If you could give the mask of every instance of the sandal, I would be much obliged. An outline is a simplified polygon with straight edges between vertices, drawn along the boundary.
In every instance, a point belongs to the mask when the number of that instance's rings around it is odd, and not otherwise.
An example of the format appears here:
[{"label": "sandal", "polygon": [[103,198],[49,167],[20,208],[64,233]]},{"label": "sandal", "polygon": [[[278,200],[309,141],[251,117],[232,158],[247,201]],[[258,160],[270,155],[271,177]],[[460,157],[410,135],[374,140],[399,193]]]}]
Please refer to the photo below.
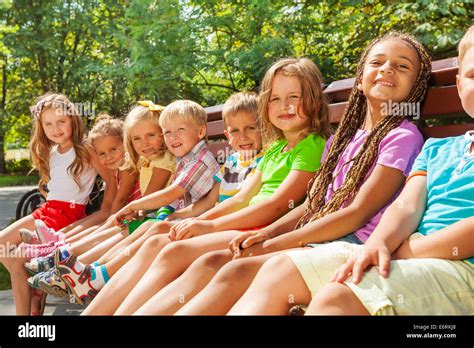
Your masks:
[{"label": "sandal", "polygon": [[29,273],[34,274],[43,272],[47,271],[53,267],[54,265],[54,255],[52,254],[47,256],[34,258],[29,262],[25,262],[25,267]]},{"label": "sandal", "polygon": [[43,316],[45,307],[47,294],[40,290],[33,289],[31,290],[32,298],[32,305],[36,302],[40,304],[39,310],[37,311],[31,311],[31,316]]}]

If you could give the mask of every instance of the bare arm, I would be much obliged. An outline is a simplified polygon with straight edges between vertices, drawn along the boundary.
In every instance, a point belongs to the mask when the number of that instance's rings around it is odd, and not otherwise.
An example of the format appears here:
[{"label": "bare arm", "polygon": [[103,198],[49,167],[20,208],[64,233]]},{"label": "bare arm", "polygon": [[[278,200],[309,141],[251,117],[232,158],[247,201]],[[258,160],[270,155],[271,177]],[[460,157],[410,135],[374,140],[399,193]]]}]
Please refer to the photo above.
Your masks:
[{"label": "bare arm", "polygon": [[474,256],[474,217],[470,217],[457,222],[425,237],[418,238],[404,241],[400,247],[393,253],[393,259],[423,258],[435,258],[451,260],[460,260]]},{"label": "bare arm", "polygon": [[120,209],[125,206],[127,202],[130,195],[130,192],[136,183],[138,178],[138,173],[135,173],[129,170],[124,170],[119,172],[120,186],[117,192],[113,202],[111,210],[111,214],[116,213]]},{"label": "bare arm", "polygon": [[268,241],[274,250],[281,250],[298,247],[310,243],[316,243],[333,240],[348,234],[364,226],[370,218],[376,214],[379,210],[385,206],[400,188],[405,178],[401,171],[381,165],[376,165],[375,169],[367,180],[361,187],[358,193],[350,205],[335,212],[327,215],[320,219],[309,223],[303,227],[290,233],[283,234]]},{"label": "bare arm", "polygon": [[218,231],[256,227],[268,224],[273,222],[289,211],[292,207],[302,200],[305,196],[308,183],[315,173],[297,170],[292,170],[278,188],[269,199],[245,208],[228,215],[216,219],[212,221],[213,225],[213,231]]},{"label": "bare arm", "polygon": [[117,224],[122,225],[124,219],[129,220],[133,218],[135,211],[142,210],[155,210],[167,205],[171,203],[181,197],[186,193],[186,190],[175,184],[173,184],[157,192],[152,193],[147,196],[141,198],[130,203],[123,208],[115,215],[115,219]]},{"label": "bare arm", "polygon": [[218,201],[219,197],[219,190],[220,184],[216,182],[210,192],[205,196],[197,202],[190,205],[168,216],[168,220],[181,219],[199,216],[201,214],[206,212],[210,209],[213,208]]},{"label": "bare arm", "polygon": [[146,196],[150,194],[165,188],[166,185],[171,175],[171,172],[167,170],[160,168],[158,168],[154,167],[153,169],[152,176],[149,183],[143,196]]},{"label": "bare arm", "polygon": [[98,173],[105,183],[106,187],[100,210],[63,228],[60,231],[71,236],[82,230],[102,223],[111,215],[111,209],[114,197],[116,194],[116,187],[113,172],[99,163],[96,153],[93,150],[91,146],[86,146],[89,155],[90,163]]},{"label": "bare arm", "polygon": [[239,192],[234,196],[222,202],[207,212],[199,216],[199,220],[211,220],[221,216],[227,215],[244,208],[247,207],[250,201],[259,191],[262,185],[261,178],[262,174],[260,170],[256,169],[254,175],[247,181],[245,183],[240,192]]}]

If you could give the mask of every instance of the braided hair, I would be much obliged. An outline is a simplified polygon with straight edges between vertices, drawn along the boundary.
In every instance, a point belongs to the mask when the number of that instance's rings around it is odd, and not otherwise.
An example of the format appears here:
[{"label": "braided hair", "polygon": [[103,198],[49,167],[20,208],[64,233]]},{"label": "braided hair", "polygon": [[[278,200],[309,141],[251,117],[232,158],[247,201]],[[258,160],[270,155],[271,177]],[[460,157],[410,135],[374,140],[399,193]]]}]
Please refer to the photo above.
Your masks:
[{"label": "braided hair", "polygon": [[341,187],[336,190],[330,200],[326,204],[325,199],[327,190],[334,181],[333,173],[341,156],[357,132],[363,125],[367,109],[367,101],[362,91],[357,88],[362,79],[362,75],[368,54],[375,45],[383,41],[391,39],[399,39],[413,47],[417,53],[420,61],[420,68],[412,89],[410,93],[404,102],[411,103],[417,103],[422,101],[426,93],[431,70],[431,59],[425,48],[413,37],[397,32],[390,32],[380,38],[373,40],[365,50],[358,64],[355,83],[350,95],[348,104],[328,152],[325,161],[308,184],[308,203],[304,214],[295,227],[300,228],[307,223],[321,218],[340,209],[345,202],[351,202],[359,190],[367,174],[377,157],[379,144],[390,131],[398,127],[406,117],[405,115],[385,117],[377,123],[368,136],[359,152],[351,160],[344,164],[353,163],[347,174]]}]

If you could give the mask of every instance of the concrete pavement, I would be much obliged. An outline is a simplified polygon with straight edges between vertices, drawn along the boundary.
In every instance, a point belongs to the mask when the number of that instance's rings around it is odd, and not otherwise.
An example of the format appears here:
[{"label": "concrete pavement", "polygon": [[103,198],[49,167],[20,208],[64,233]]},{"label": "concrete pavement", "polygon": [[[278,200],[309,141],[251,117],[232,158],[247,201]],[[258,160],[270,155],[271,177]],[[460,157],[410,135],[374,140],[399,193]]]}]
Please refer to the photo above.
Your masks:
[{"label": "concrete pavement", "polygon": [[14,187],[4,187],[0,188],[0,229],[2,229],[9,225],[15,218],[16,212],[16,208],[22,196],[27,192],[38,187],[36,186],[16,186]]},{"label": "concrete pavement", "polygon": [[[64,299],[51,296],[47,296],[46,305],[44,315],[55,316],[77,316],[83,311],[84,307],[79,305],[69,303],[68,301]],[[0,291],[0,315],[15,315],[15,309],[11,290]]]}]

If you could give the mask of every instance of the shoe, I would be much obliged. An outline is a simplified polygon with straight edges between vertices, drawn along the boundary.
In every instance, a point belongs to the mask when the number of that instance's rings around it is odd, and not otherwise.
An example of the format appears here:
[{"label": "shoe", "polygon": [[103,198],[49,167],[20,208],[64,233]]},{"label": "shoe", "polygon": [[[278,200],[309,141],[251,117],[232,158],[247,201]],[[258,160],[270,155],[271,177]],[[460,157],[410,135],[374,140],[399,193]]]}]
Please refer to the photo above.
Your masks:
[{"label": "shoe", "polygon": [[41,242],[39,238],[36,233],[25,228],[21,228],[19,231],[22,242],[29,244],[41,244]]},{"label": "shoe", "polygon": [[50,242],[46,244],[25,244],[23,243],[19,245],[22,250],[22,255],[27,258],[31,259],[39,257],[43,257],[50,254],[58,248],[66,244],[64,240],[57,242]]},{"label": "shoe", "polygon": [[35,223],[36,233],[41,241],[41,244],[46,244],[50,242],[57,242],[62,239],[64,239],[64,234],[60,233],[57,233],[53,228],[49,228],[42,220],[35,220]]},{"label": "shoe", "polygon": [[58,297],[70,299],[70,296],[67,289],[66,285],[62,279],[56,274],[56,270],[53,268],[51,272],[45,272],[43,277],[41,277],[38,281],[39,286],[41,290],[48,294]]},{"label": "shoe", "polygon": [[43,277],[47,277],[54,273],[51,269],[50,271],[39,273],[35,275],[28,278],[27,280],[27,284],[34,289],[40,289],[39,282]]},{"label": "shoe", "polygon": [[31,292],[32,296],[32,301],[35,302],[37,301],[39,304],[39,310],[37,311],[31,311],[31,316],[43,316],[45,307],[47,294],[42,291],[34,289],[33,288]]},{"label": "shoe", "polygon": [[54,254],[57,273],[61,279],[65,282],[69,293],[74,296],[76,303],[83,305],[90,302],[97,295],[99,290],[95,289],[91,284],[91,266],[87,265],[80,271],[78,266],[79,264],[75,255],[71,255],[64,260],[61,260],[61,252],[58,248]]},{"label": "shoe", "polygon": [[34,274],[47,271],[53,267],[54,267],[54,254],[49,254],[49,255],[42,257],[38,257],[30,260],[30,262],[25,262],[25,267],[29,273]]}]

